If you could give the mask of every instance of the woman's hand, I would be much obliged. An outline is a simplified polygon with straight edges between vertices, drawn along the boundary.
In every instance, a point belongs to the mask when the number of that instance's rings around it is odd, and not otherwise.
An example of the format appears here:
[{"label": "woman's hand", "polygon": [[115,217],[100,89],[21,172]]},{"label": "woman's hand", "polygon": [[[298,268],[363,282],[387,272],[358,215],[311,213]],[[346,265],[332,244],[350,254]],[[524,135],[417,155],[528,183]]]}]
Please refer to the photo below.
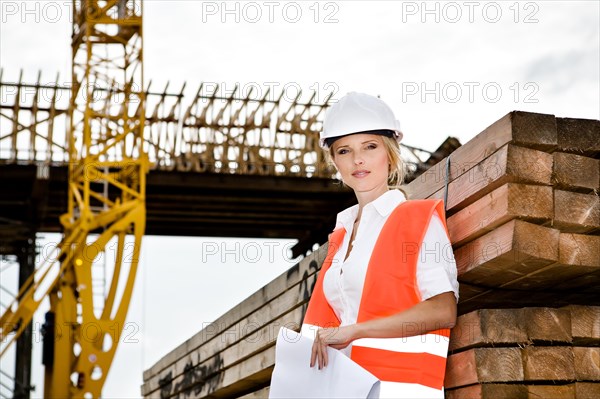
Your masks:
[{"label": "woman's hand", "polygon": [[313,367],[317,362],[320,370],[328,364],[327,346],[337,349],[345,348],[353,341],[360,338],[398,338],[418,335],[442,328],[452,328],[456,321],[456,300],[453,292],[446,292],[430,298],[394,315],[337,328],[324,328],[318,330],[312,348],[310,367]]},{"label": "woman's hand", "polygon": [[346,347],[354,340],[353,333],[353,325],[331,328],[322,328],[317,331],[315,339],[313,343],[311,356],[310,367],[312,367],[317,363],[319,370],[327,366],[328,360],[327,347],[330,346],[335,349],[342,349]]}]

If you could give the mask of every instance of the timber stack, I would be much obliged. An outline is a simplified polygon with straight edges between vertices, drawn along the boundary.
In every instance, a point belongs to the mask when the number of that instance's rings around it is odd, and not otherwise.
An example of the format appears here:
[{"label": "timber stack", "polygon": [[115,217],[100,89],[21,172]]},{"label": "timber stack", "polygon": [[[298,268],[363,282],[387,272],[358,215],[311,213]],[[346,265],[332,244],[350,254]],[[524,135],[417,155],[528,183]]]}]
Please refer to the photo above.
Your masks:
[{"label": "timber stack", "polygon": [[436,164],[406,187],[412,198],[446,198],[448,228],[457,265],[460,284],[459,320],[452,332],[445,384],[447,398],[457,399],[476,398],[504,399],[515,398],[550,398],[583,399],[600,397],[600,306],[600,281],[600,121],[563,118],[556,118],[552,115],[512,112],[451,154],[449,159]]},{"label": "timber stack", "polygon": [[[460,286],[459,319],[452,333],[445,386],[447,398],[552,398],[583,399],[600,397],[600,121],[556,117],[552,115],[514,111],[508,114],[418,177],[404,188],[411,198],[446,198],[447,222],[458,270]],[[168,354],[144,373],[143,397],[266,397],[274,360],[274,343],[280,326],[298,330],[327,247],[323,246]],[[437,256],[448,254],[447,249],[438,249]]]}]

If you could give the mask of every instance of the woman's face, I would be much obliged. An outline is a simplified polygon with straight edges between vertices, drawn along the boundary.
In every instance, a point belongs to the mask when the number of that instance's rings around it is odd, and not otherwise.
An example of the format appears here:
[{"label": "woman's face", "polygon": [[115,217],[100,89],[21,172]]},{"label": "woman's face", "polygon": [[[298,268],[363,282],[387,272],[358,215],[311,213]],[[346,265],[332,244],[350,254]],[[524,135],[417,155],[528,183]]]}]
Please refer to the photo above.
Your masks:
[{"label": "woman's face", "polygon": [[377,193],[386,191],[388,187],[389,159],[387,152],[384,145],[382,136],[365,133],[346,135],[333,143],[333,160],[341,176],[343,182],[350,187],[356,192],[368,192],[373,191]]}]

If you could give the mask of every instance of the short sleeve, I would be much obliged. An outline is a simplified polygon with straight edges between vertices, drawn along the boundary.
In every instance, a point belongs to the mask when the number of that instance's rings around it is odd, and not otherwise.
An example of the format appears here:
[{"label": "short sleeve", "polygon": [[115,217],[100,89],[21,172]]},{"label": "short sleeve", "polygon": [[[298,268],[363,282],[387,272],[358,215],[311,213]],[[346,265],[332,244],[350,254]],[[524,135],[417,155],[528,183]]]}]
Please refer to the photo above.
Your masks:
[{"label": "short sleeve", "polygon": [[425,300],[445,292],[453,292],[457,300],[459,296],[457,276],[457,269],[451,244],[449,240],[442,222],[436,212],[432,217],[426,233],[424,237],[417,266],[417,282],[422,300]]}]

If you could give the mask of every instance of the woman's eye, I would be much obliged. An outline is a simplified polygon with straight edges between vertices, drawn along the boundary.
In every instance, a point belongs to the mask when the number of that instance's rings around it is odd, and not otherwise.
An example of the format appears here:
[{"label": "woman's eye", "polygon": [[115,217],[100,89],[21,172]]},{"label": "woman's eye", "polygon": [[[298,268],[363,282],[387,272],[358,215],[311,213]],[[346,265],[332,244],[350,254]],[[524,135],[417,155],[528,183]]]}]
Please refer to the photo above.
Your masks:
[{"label": "woman's eye", "polygon": [[377,148],[377,145],[375,144],[370,144],[366,147],[369,149],[373,149]]},{"label": "woman's eye", "polygon": [[336,152],[340,155],[344,154],[348,152],[346,149],[341,149]]}]

